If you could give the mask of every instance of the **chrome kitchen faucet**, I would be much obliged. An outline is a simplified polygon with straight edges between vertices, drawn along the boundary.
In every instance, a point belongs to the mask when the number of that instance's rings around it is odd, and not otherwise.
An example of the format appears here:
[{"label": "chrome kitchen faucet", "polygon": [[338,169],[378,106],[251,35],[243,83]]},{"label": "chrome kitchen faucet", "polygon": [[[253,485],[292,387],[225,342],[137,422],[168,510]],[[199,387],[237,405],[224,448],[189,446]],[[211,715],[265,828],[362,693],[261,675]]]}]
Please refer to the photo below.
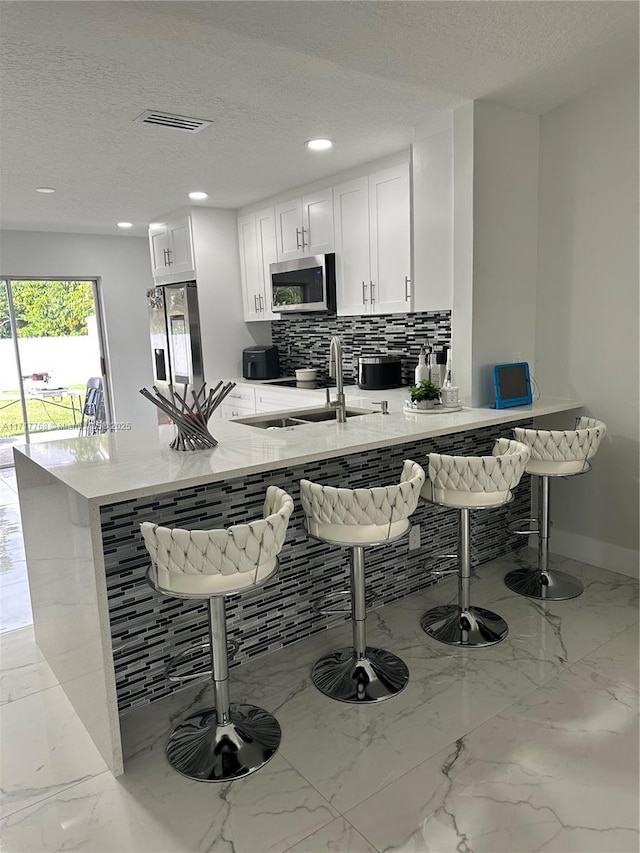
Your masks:
[{"label": "chrome kitchen faucet", "polygon": [[331,338],[330,346],[329,365],[329,375],[336,380],[336,400],[331,402],[329,389],[327,389],[327,405],[331,408],[336,409],[336,419],[338,423],[346,423],[346,412],[345,397],[343,389],[343,370],[342,347],[341,341],[339,337],[335,336]]}]

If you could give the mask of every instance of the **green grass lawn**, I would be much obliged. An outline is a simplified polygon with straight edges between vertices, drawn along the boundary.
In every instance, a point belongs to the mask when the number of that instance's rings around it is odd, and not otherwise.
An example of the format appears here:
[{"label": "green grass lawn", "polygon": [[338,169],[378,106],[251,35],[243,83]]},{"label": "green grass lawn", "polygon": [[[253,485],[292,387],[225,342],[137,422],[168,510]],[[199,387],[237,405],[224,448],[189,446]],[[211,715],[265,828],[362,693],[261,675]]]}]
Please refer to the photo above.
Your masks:
[{"label": "green grass lawn", "polygon": [[[73,412],[71,406],[71,398],[68,394],[58,397],[39,399],[28,398],[26,403],[29,426],[32,433],[74,428]],[[22,411],[18,393],[4,392],[0,397],[0,439],[7,438],[24,434],[24,429],[22,421]],[[75,397],[74,402],[76,410],[76,427],[80,426],[82,401]],[[79,386],[77,390],[84,390],[84,386]]]}]

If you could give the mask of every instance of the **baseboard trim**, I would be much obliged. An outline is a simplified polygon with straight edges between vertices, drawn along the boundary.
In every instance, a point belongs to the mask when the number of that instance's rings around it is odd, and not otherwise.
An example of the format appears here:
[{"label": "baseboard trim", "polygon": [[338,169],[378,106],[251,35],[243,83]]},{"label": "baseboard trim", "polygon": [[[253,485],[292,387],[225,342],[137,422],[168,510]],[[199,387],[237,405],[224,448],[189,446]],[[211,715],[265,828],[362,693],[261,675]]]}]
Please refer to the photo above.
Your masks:
[{"label": "baseboard trim", "polygon": [[558,529],[553,527],[551,532],[550,551],[583,562],[611,570],[638,580],[640,556],[638,551],[622,547]]}]

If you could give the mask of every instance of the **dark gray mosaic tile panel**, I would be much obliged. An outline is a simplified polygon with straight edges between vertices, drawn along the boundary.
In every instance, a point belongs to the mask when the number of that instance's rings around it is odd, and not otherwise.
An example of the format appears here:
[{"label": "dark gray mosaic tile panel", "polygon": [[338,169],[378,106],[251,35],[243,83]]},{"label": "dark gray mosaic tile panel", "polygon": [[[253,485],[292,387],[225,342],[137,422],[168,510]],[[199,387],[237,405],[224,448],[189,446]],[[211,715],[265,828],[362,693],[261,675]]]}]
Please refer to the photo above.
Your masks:
[{"label": "dark gray mosaic tile panel", "polygon": [[326,370],[328,359],[328,342],[331,336],[338,335],[342,338],[345,376],[356,381],[358,356],[386,354],[390,351],[403,352],[403,383],[412,384],[420,347],[427,342],[438,351],[451,343],[451,311],[442,311],[395,315],[339,317],[334,314],[316,313],[294,315],[272,322],[272,342],[278,346],[283,373],[292,374],[296,368],[311,366]]},{"label": "dark gray mosaic tile panel", "polygon": [[[304,530],[298,484],[302,477],[327,484],[362,487],[397,483],[404,459],[411,458],[426,465],[426,454],[431,451],[471,455],[489,454],[496,437],[510,434],[509,424],[468,433],[431,439],[376,451],[355,454],[147,498],[136,499],[102,507],[101,516],[113,649],[120,712],[150,702],[177,689],[164,678],[164,667],[171,655],[207,637],[206,604],[163,597],[151,589],[144,578],[149,559],[138,529],[142,521],[189,528],[219,527],[260,517],[266,485],[275,484],[287,490],[294,497],[295,509],[280,560],[278,578],[258,590],[227,599],[229,637],[240,644],[232,666],[289,644],[348,618],[340,615],[320,615],[313,610],[313,602],[328,593],[348,588],[349,551],[309,540]],[[412,520],[421,525],[422,548],[409,552],[407,539],[366,550],[367,586],[379,606],[430,585],[429,569],[441,566],[435,557],[456,549],[457,513],[421,502]],[[525,477],[516,491],[514,502],[507,507],[472,513],[472,553],[475,566],[526,543],[507,531],[507,519],[529,516],[529,477]]]}]

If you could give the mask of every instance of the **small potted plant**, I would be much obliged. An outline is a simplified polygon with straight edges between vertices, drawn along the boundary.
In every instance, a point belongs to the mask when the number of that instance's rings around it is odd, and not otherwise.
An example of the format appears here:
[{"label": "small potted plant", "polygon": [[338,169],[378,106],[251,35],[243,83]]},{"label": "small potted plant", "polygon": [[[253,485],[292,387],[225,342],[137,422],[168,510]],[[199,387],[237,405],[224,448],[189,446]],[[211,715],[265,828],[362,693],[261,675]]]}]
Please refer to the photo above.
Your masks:
[{"label": "small potted plant", "polygon": [[440,397],[440,388],[430,381],[424,380],[409,387],[410,399],[410,407],[419,410],[433,409]]}]

